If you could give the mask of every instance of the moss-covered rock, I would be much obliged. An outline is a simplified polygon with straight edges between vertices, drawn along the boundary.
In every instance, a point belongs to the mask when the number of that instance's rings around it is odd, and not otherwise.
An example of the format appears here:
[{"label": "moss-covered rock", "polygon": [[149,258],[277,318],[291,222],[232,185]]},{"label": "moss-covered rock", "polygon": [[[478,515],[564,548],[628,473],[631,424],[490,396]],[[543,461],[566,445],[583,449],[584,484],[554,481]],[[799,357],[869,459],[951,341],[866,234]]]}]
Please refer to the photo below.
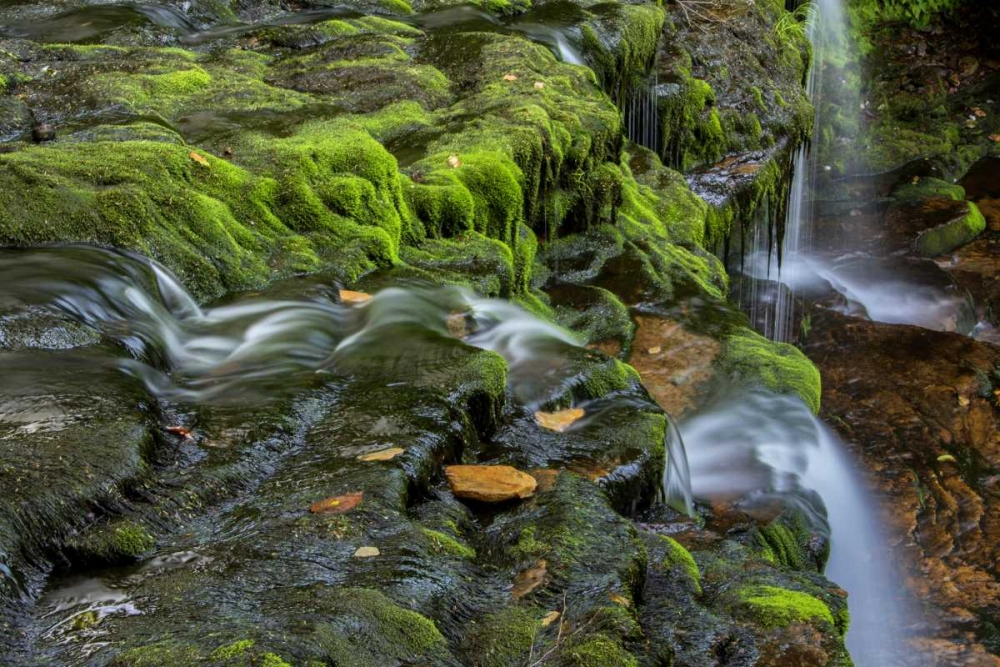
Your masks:
[{"label": "moss-covered rock", "polygon": [[820,375],[817,369],[800,350],[789,344],[772,342],[748,329],[734,331],[724,342],[722,351],[716,363],[720,370],[738,380],[750,384],[757,384],[777,393],[798,395],[815,413],[819,411],[821,388]]}]

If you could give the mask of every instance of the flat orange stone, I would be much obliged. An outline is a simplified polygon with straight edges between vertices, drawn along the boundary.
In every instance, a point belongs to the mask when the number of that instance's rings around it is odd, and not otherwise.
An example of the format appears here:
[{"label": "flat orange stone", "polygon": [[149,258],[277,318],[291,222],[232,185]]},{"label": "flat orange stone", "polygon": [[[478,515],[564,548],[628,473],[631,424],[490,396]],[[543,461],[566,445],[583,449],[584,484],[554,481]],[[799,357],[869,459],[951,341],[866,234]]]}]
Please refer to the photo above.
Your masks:
[{"label": "flat orange stone", "polygon": [[453,465],[445,467],[445,474],[451,489],[456,497],[490,503],[494,503],[527,498],[533,495],[537,487],[537,482],[533,477],[512,467],[504,465]]}]

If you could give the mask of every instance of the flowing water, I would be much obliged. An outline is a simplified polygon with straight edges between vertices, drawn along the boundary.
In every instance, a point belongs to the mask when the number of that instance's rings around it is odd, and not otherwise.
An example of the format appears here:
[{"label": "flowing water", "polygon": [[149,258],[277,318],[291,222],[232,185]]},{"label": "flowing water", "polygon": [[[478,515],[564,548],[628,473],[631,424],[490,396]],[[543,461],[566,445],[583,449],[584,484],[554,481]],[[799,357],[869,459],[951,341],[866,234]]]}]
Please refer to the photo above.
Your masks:
[{"label": "flowing water", "polygon": [[797,398],[763,393],[742,393],[737,397],[719,400],[678,425],[689,461],[691,489],[696,500],[726,499],[752,503],[776,496],[796,502],[808,512],[817,526],[828,526],[832,550],[825,575],[848,591],[851,622],[847,643],[856,666],[869,667],[918,664],[905,645],[905,630],[912,624],[911,612],[903,598],[905,586],[892,567],[893,561],[880,525],[879,508],[852,467],[839,439]]}]

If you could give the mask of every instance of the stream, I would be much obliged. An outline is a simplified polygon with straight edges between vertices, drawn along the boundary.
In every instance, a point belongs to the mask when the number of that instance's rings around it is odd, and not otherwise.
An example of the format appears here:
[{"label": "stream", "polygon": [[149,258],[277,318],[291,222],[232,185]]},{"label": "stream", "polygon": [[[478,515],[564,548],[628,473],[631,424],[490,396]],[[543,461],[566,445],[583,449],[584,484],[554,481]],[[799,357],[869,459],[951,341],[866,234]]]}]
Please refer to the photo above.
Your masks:
[{"label": "stream", "polygon": [[[994,526],[1000,501],[1000,361],[995,263],[1000,156],[982,151],[957,170],[941,156],[885,166],[857,150],[890,102],[874,107],[861,65],[871,55],[847,0],[611,2],[206,2],[0,2],[0,505],[0,667],[655,667],[908,667],[1000,665]],[[940,71],[977,141],[986,140],[997,68],[986,56]],[[931,41],[942,33],[913,27],[907,38]]]}]

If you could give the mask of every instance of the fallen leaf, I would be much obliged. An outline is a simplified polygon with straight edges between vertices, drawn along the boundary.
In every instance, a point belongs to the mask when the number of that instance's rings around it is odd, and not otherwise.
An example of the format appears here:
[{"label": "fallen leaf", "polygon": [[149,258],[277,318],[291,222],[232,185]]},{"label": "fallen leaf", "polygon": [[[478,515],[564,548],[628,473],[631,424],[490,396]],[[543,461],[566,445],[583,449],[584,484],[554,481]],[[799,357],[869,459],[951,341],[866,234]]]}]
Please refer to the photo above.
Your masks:
[{"label": "fallen leaf", "polygon": [[954,456],[948,454],[944,454],[937,457],[937,462],[953,462],[953,463],[957,462]]},{"label": "fallen leaf", "polygon": [[543,627],[547,627],[559,619],[561,615],[559,611],[550,611],[544,616],[542,618],[540,622]]},{"label": "fallen leaf", "polygon": [[621,606],[626,607],[630,607],[631,603],[628,599],[621,595],[616,593],[610,593],[610,598],[612,602]]},{"label": "fallen leaf", "polygon": [[506,81],[514,81],[518,80],[518,78],[515,74],[511,73],[508,73],[503,76],[503,80]]},{"label": "fallen leaf", "polygon": [[571,408],[551,413],[536,411],[534,415],[536,419],[543,428],[558,432],[563,432],[586,414],[582,408]]},{"label": "fallen leaf", "polygon": [[988,137],[991,141],[1000,143],[1000,134],[992,134]]},{"label": "fallen leaf", "polygon": [[186,441],[190,441],[194,439],[191,430],[185,427],[181,426],[173,426],[165,428],[165,430],[171,433],[179,436]]},{"label": "fallen leaf", "polygon": [[196,152],[192,150],[189,154],[190,159],[201,165],[205,167],[211,167],[211,166],[208,160]]},{"label": "fallen leaf", "polygon": [[226,146],[223,152],[227,156],[232,156],[234,152],[232,147],[230,146]]},{"label": "fallen leaf", "polygon": [[372,298],[370,294],[348,290],[340,290],[339,295],[342,302],[350,304],[360,304],[368,302]]},{"label": "fallen leaf", "polygon": [[975,116],[979,118],[983,118],[987,116],[987,114],[982,108],[978,107],[973,107],[972,111]]},{"label": "fallen leaf", "polygon": [[962,395],[958,396],[958,405],[962,407],[966,407],[970,404],[970,400],[967,396]]},{"label": "fallen leaf", "polygon": [[452,312],[446,319],[446,327],[450,335],[456,338],[465,338],[468,334],[465,312]]},{"label": "fallen leaf", "polygon": [[542,90],[545,86],[544,82],[540,81],[536,81],[535,83],[534,81],[534,88],[538,90]]},{"label": "fallen leaf", "polygon": [[543,583],[547,572],[547,563],[544,559],[540,559],[534,565],[523,570],[515,576],[512,593],[513,599],[519,599],[528,594]]},{"label": "fallen leaf", "polygon": [[447,162],[449,166],[453,168],[457,168],[461,166],[461,161],[458,155],[453,154],[448,157]]},{"label": "fallen leaf", "polygon": [[367,462],[389,461],[405,451],[403,448],[395,447],[391,447],[360,456],[357,459]]},{"label": "fallen leaf", "polygon": [[648,354],[653,355],[659,354],[662,350],[663,349],[659,346],[655,346],[648,349]]},{"label": "fallen leaf", "polygon": [[315,514],[336,513],[345,513],[355,508],[361,501],[363,497],[363,492],[355,492],[328,498],[314,503],[309,507],[310,512]]},{"label": "fallen leaf", "polygon": [[380,550],[376,547],[370,546],[359,547],[354,553],[352,557],[359,558],[368,558],[380,556],[381,554]]}]

